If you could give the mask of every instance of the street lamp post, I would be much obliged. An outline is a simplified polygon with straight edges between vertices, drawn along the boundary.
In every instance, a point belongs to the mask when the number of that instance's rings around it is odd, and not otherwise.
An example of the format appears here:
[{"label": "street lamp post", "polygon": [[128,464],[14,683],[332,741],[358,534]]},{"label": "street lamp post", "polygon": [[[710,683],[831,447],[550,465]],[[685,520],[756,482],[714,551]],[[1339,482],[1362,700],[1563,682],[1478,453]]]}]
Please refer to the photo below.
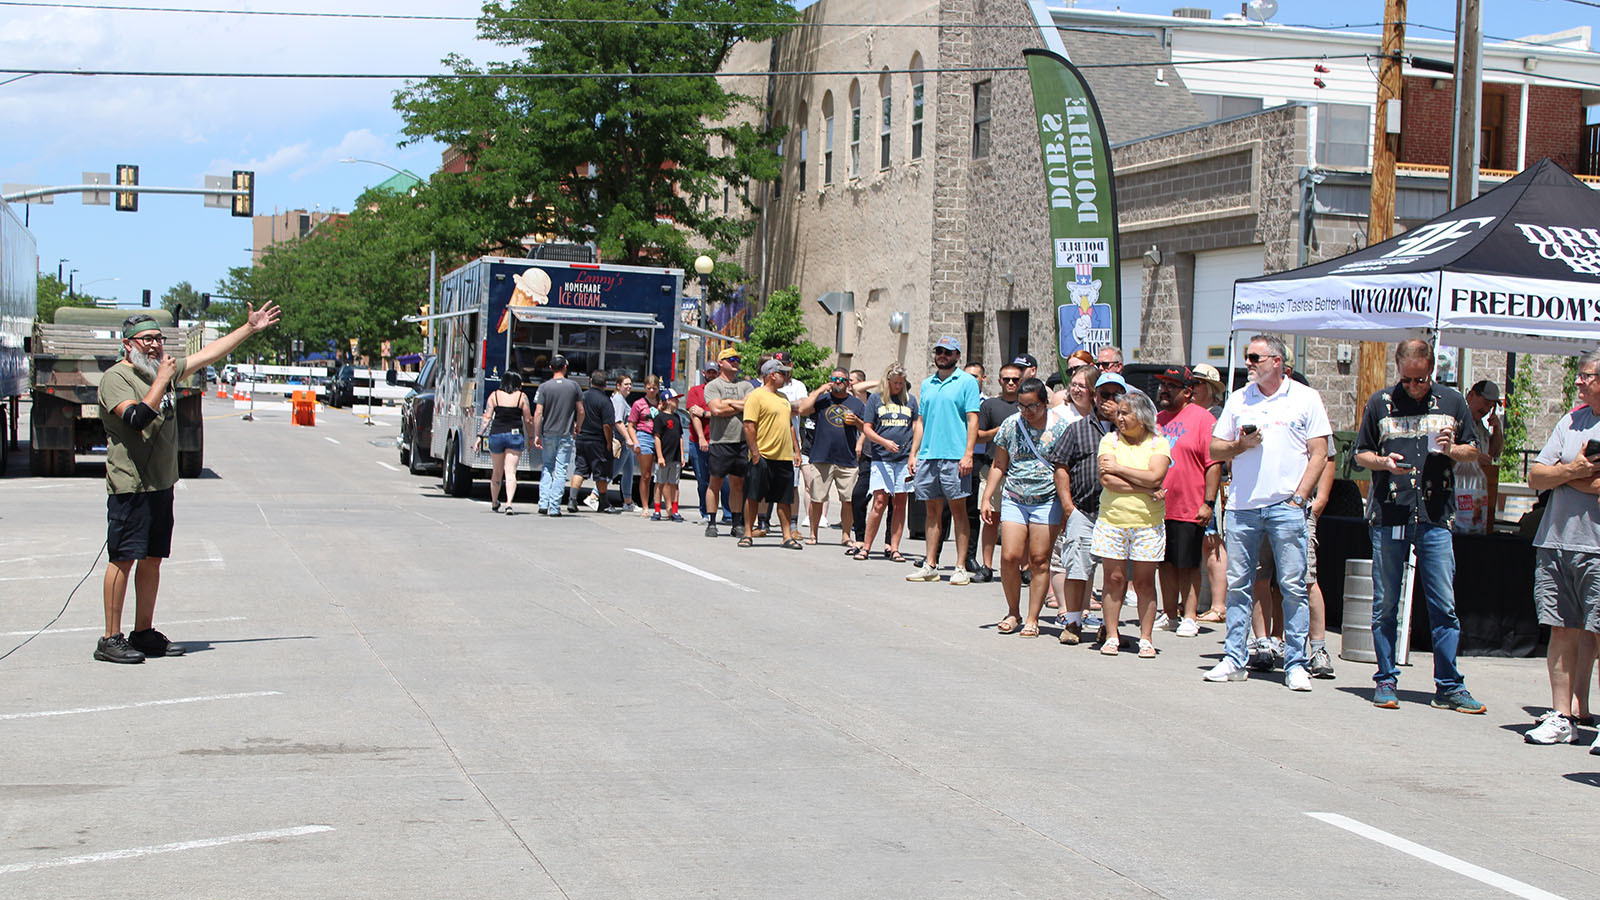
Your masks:
[{"label": "street lamp post", "polygon": [[[707,255],[702,254],[696,258],[693,265],[700,281],[699,316],[699,323],[702,328],[709,327],[709,308],[708,304],[710,280],[715,266],[714,260]],[[701,343],[702,351],[702,358],[700,362],[699,375],[703,377],[705,364],[709,356],[706,339],[702,337]]]},{"label": "street lamp post", "polygon": [[346,164],[361,163],[365,163],[379,166],[390,170],[398,174],[407,174],[405,171],[383,162],[365,159],[351,158],[343,158],[338,161]]}]

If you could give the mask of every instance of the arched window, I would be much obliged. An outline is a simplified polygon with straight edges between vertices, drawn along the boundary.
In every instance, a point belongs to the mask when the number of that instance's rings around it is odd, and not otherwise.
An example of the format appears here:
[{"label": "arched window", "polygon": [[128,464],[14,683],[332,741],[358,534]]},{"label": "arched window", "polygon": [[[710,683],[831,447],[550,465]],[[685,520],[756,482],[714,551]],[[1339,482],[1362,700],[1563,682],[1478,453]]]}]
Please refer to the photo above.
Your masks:
[{"label": "arched window", "polygon": [[797,168],[797,189],[802,197],[807,187],[809,106],[803,102],[799,106],[797,129],[797,139],[794,145],[796,152]]},{"label": "arched window", "polygon": [[922,155],[922,145],[924,110],[924,80],[922,71],[923,63],[920,53],[914,53],[909,67],[912,71],[910,76],[911,88],[909,116],[910,126],[910,145],[909,158],[913,160],[920,159]]},{"label": "arched window", "polygon": [[881,114],[879,149],[879,170],[886,170],[890,167],[891,159],[892,103],[892,81],[886,66],[879,77],[879,87]]},{"label": "arched window", "polygon": [[854,178],[859,176],[860,166],[860,145],[862,125],[861,118],[861,90],[858,80],[852,79],[849,91],[850,117],[849,122],[849,177]]},{"label": "arched window", "polygon": [[824,185],[831,185],[833,181],[833,156],[835,143],[834,134],[834,105],[831,90],[824,93],[822,104],[823,125],[825,134],[825,140],[823,162],[824,176]]}]

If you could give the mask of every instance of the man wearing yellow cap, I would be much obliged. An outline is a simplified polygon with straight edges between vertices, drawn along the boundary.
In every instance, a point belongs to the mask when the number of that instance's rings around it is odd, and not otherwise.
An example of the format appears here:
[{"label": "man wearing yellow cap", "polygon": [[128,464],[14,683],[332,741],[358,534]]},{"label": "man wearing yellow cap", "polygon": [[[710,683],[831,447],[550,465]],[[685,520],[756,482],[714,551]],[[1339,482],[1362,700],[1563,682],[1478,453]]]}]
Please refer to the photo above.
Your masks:
[{"label": "man wearing yellow cap", "polygon": [[[247,304],[247,320],[242,326],[181,361],[165,354],[165,338],[158,322],[143,313],[126,319],[123,330],[124,358],[103,374],[99,390],[100,417],[107,436],[108,562],[103,588],[106,633],[97,643],[94,659],[117,663],[140,663],[148,656],[177,656],[184,652],[152,626],[162,560],[170,555],[173,520],[173,487],[178,477],[177,416],[170,389],[187,373],[199,371],[223,358],[246,338],[275,324],[281,311],[270,302],[257,310]],[[125,638],[121,630],[122,610],[131,574],[136,594],[135,629]]]}]

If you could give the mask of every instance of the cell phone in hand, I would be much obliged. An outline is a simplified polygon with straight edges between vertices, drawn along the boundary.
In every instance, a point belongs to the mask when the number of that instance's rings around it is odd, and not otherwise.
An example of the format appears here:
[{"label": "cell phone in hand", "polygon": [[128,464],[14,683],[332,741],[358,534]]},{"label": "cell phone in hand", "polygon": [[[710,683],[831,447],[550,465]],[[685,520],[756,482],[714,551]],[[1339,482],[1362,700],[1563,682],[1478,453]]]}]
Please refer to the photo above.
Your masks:
[{"label": "cell phone in hand", "polygon": [[1600,462],[1600,440],[1591,439],[1586,442],[1583,452],[1591,461]]},{"label": "cell phone in hand", "polygon": [[1245,434],[1252,434],[1258,431],[1257,425],[1252,424],[1248,424],[1241,426],[1241,432]]},{"label": "cell phone in hand", "polygon": [[1414,472],[1415,468],[1411,463],[1403,461],[1396,462],[1396,470],[1401,473],[1407,473]]}]

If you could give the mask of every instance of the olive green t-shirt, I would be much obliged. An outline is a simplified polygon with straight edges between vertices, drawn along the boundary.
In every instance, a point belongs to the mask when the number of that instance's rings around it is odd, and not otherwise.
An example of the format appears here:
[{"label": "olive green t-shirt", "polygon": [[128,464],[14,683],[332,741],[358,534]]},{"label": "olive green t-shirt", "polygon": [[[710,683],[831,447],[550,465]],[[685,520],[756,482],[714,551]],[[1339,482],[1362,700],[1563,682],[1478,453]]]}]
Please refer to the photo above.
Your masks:
[{"label": "olive green t-shirt", "polygon": [[[177,416],[176,404],[170,391],[157,411],[157,418],[138,432],[112,410],[125,401],[140,402],[151,387],[152,379],[124,360],[103,373],[99,390],[100,419],[107,436],[107,489],[112,494],[158,491],[170,488],[178,479]],[[186,360],[177,360],[177,369],[173,382],[180,381],[186,371]]]}]

